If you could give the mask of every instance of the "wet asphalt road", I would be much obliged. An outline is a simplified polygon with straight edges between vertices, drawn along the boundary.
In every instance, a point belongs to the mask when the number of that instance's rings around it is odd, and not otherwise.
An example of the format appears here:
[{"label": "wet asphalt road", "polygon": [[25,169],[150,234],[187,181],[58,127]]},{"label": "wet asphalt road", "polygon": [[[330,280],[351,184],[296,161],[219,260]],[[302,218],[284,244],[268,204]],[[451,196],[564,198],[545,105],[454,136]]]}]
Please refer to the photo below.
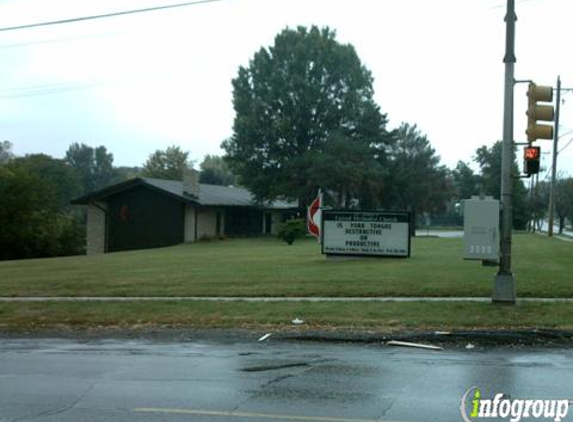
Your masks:
[{"label": "wet asphalt road", "polygon": [[[107,340],[81,341],[53,339],[0,339],[0,421],[145,421],[299,421],[346,422],[357,419],[403,421],[460,421],[461,417],[459,409],[461,396],[470,387],[479,386],[486,397],[502,391],[516,398],[573,398],[573,349],[512,349],[502,348],[466,350],[462,348],[440,351],[431,351],[376,345],[281,342],[269,340],[262,343],[244,341],[236,343],[212,342],[156,342],[140,340]],[[573,410],[565,420],[573,420]]]}]

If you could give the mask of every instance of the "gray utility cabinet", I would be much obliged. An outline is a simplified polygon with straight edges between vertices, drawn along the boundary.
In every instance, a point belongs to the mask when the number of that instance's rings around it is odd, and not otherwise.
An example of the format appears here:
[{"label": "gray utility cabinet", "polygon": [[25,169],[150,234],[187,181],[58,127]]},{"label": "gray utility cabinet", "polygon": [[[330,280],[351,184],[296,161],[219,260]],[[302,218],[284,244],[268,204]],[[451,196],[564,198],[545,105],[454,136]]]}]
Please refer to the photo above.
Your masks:
[{"label": "gray utility cabinet", "polygon": [[464,259],[477,260],[499,260],[499,250],[500,232],[499,228],[500,216],[500,205],[498,200],[490,198],[485,198],[473,197],[464,201]]}]

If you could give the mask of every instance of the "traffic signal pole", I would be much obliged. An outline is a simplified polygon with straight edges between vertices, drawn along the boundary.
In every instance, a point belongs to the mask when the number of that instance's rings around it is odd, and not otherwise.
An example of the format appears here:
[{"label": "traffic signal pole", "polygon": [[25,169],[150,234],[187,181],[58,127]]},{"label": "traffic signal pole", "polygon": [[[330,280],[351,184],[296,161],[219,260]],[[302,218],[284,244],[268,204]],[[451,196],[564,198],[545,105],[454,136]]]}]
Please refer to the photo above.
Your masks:
[{"label": "traffic signal pole", "polygon": [[505,17],[506,27],[506,48],[504,60],[505,69],[504,107],[501,187],[501,200],[502,210],[501,229],[500,250],[501,254],[498,273],[495,277],[492,298],[493,303],[504,303],[515,304],[516,298],[515,277],[511,270],[511,256],[513,213],[512,198],[513,176],[512,172],[514,157],[513,122],[514,88],[514,66],[516,61],[515,52],[515,23],[517,19],[515,12],[515,0],[507,0],[507,12]]},{"label": "traffic signal pole", "polygon": [[557,91],[556,98],[555,117],[554,132],[553,147],[552,168],[550,192],[548,226],[548,236],[553,236],[554,226],[555,192],[557,169],[558,142],[559,136],[559,126],[561,83],[560,77],[558,75],[557,82]]}]

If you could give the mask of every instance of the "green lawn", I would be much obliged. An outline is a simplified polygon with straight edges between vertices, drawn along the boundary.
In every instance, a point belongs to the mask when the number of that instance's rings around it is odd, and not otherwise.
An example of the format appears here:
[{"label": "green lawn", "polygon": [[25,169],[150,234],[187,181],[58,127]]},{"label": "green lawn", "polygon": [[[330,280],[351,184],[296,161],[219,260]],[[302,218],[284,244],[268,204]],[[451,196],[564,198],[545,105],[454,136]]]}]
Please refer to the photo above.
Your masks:
[{"label": "green lawn", "polygon": [[[93,256],[0,262],[0,296],[280,296],[490,296],[495,268],[481,266],[480,262],[462,260],[462,239],[417,238],[413,240],[411,259],[374,259],[328,263],[314,240],[297,241],[292,247],[274,239],[263,239],[239,239],[183,245],[168,248]],[[530,234],[514,235],[513,267],[517,280],[518,297],[573,297],[573,243]]]}]

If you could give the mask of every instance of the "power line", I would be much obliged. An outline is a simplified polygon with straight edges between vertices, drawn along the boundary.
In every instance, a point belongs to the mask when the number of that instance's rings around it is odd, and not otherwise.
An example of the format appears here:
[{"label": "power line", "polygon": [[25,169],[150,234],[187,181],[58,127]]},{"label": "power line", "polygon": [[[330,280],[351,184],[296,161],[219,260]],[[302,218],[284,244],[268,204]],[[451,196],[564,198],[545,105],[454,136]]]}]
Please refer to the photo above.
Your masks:
[{"label": "power line", "polygon": [[[573,143],[573,138],[572,138],[570,139],[569,139],[568,143],[557,152],[557,154],[559,154],[567,148]],[[553,166],[550,166],[545,175],[543,179],[544,181],[548,179],[550,177]]]},{"label": "power line", "polygon": [[102,82],[76,81],[78,82],[63,83],[47,84],[24,88],[15,88],[3,90],[0,90],[0,99],[8,99],[43,95],[64,93],[78,90],[89,89],[102,84]]},{"label": "power line", "polygon": [[43,40],[36,41],[24,42],[12,44],[0,44],[0,49],[6,49],[38,45],[54,43],[58,43],[78,41],[93,39],[97,39],[105,37],[110,37],[115,36],[123,33],[119,32],[109,32],[105,33],[97,34],[83,36],[79,36],[60,38],[47,39]]},{"label": "power line", "polygon": [[226,0],[196,0],[196,1],[181,3],[160,6],[116,12],[104,14],[79,17],[60,20],[21,25],[9,27],[0,28],[0,32],[18,30],[39,27],[57,25],[78,22],[83,21],[100,19],[126,15],[131,14],[143,13],[190,6],[201,4],[225,1]]},{"label": "power line", "polygon": [[573,134],[573,130],[569,130],[568,128],[567,132],[563,133],[565,134],[561,134],[559,135],[559,139],[560,139],[566,136],[571,134],[572,132]]},{"label": "power line", "polygon": [[558,151],[558,155],[560,153],[568,147],[570,146],[573,141],[573,137],[572,139],[570,139],[566,145]]}]

